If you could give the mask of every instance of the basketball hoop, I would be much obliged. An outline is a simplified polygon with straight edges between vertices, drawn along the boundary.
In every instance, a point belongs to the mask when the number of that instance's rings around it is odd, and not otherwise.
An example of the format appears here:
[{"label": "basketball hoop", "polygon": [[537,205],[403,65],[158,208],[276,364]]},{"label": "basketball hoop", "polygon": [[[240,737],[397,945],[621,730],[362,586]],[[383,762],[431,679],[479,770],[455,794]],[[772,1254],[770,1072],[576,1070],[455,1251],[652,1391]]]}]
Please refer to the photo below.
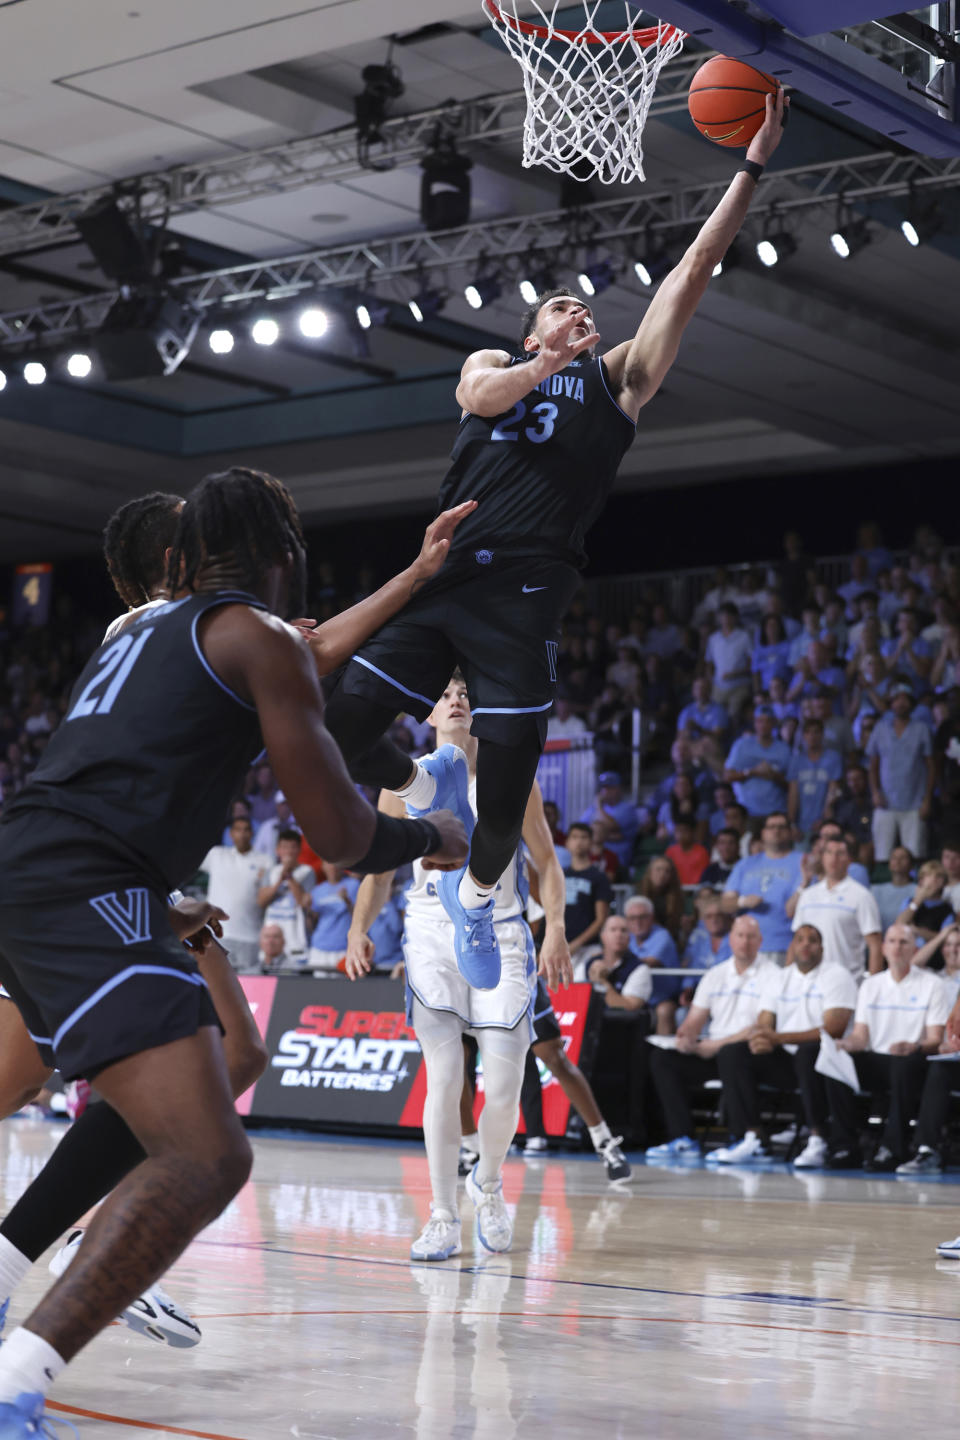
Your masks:
[{"label": "basketball hoop", "polygon": [[526,169],[540,164],[560,173],[588,179],[586,170],[605,184],[644,180],[642,134],[661,68],[682,49],[685,33],[667,24],[638,28],[642,7],[624,0],[625,29],[614,32],[597,31],[593,22],[602,0],[581,0],[585,19],[581,30],[559,29],[554,22],[563,0],[531,0],[541,24],[520,19],[517,13],[519,0],[483,0],[483,9],[523,73],[527,104],[522,163]]}]

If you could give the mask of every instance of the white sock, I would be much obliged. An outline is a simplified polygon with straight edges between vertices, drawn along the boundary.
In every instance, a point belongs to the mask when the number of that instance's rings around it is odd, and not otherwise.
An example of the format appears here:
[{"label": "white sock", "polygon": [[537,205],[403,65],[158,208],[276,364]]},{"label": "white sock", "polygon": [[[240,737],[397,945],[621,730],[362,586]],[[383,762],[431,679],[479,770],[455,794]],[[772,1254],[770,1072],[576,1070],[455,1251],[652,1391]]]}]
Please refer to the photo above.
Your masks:
[{"label": "white sock", "polygon": [[493,893],[495,886],[481,886],[472,878],[468,868],[462,877],[458,890],[458,899],[465,908],[472,909],[485,905]]},{"label": "white sock", "polygon": [[602,1144],[603,1144],[612,1138],[612,1134],[606,1122],[602,1119],[597,1125],[588,1127],[590,1137],[595,1149],[599,1150]]},{"label": "white sock", "polygon": [[33,1263],[25,1256],[4,1236],[0,1234],[0,1303],[12,1295],[31,1268]]},{"label": "white sock", "polygon": [[475,1131],[471,1134],[462,1136],[461,1145],[474,1153],[479,1153],[480,1144],[479,1133]]},{"label": "white sock", "polygon": [[416,809],[429,809],[436,795],[436,780],[430,773],[417,763],[415,776],[407,786],[393,792],[399,798],[409,803]]},{"label": "white sock", "polygon": [[0,1351],[0,1403],[13,1403],[20,1394],[46,1394],[67,1364],[48,1342],[32,1332],[20,1326],[5,1340]]}]

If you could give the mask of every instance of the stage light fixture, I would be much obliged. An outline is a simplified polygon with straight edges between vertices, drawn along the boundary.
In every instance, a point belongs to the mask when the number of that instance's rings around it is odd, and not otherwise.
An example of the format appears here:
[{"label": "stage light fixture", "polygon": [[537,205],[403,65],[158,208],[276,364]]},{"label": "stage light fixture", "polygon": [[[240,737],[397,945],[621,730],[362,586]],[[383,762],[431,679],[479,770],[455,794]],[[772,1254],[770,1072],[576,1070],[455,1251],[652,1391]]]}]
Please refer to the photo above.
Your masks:
[{"label": "stage light fixture", "polygon": [[423,286],[408,302],[408,307],[417,323],[423,323],[426,319],[430,319],[441,313],[447,303],[447,294],[427,286]]},{"label": "stage light fixture", "polygon": [[390,317],[390,306],[386,304],[380,304],[372,300],[369,304],[362,302],[357,304],[355,312],[357,322],[364,331],[374,327],[380,327],[386,324]]},{"label": "stage light fixture", "polygon": [[537,257],[531,255],[529,264],[525,266],[518,287],[524,302],[528,305],[535,304],[540,295],[551,289],[556,288],[557,283],[555,273],[549,265],[536,263]]},{"label": "stage light fixture", "polygon": [[189,352],[200,324],[200,310],[172,295],[161,292],[147,295],[123,293],[111,306],[96,342],[98,365],[107,381],[120,381],[174,373]]},{"label": "stage light fixture", "polygon": [[527,305],[532,305],[536,303],[539,293],[536,286],[530,279],[525,278],[520,280],[518,288],[522,298]]},{"label": "stage light fixture", "polygon": [[309,307],[300,314],[298,321],[300,331],[306,338],[313,339],[322,337],[329,327],[329,317],[325,311],[317,307]]},{"label": "stage light fixture", "polygon": [[6,374],[0,369],[0,391],[3,391],[6,387],[7,381]]},{"label": "stage light fixture", "polygon": [[502,295],[502,286],[498,278],[491,273],[485,272],[475,276],[472,282],[465,287],[464,294],[468,304],[475,309],[480,309],[487,305],[494,303]]},{"label": "stage light fixture", "polygon": [[279,339],[280,327],[276,320],[269,317],[263,317],[255,321],[251,329],[251,337],[256,344],[262,346],[272,346]]},{"label": "stage light fixture", "polygon": [[862,218],[853,218],[845,211],[841,211],[830,239],[831,246],[837,256],[845,260],[853,257],[870,243],[872,237],[867,221]]},{"label": "stage light fixture", "polygon": [[921,202],[915,195],[911,195],[908,211],[901,223],[901,232],[909,244],[915,248],[930,241],[944,226],[944,215],[935,201]]},{"label": "stage light fixture", "polygon": [[794,236],[781,229],[767,231],[757,243],[756,250],[757,257],[766,268],[771,268],[791,257],[798,250],[798,243]]},{"label": "stage light fixture", "polygon": [[643,251],[636,258],[633,266],[635,275],[646,288],[651,288],[660,282],[673,267],[673,258],[661,240],[649,237]]},{"label": "stage light fixture", "polygon": [[212,331],[209,336],[209,347],[216,355],[225,355],[230,353],[234,347],[234,336],[230,330],[223,328],[219,328]]},{"label": "stage light fixture", "polygon": [[441,231],[466,225],[470,221],[472,160],[459,152],[452,136],[443,134],[438,126],[430,149],[421,162],[422,177],[421,181],[420,214],[422,223],[429,231]]},{"label": "stage light fixture", "polygon": [[68,374],[74,379],[84,379],[90,376],[93,367],[90,355],[83,352],[76,352],[69,356],[66,365]]},{"label": "stage light fixture", "polygon": [[585,295],[589,298],[601,294],[616,282],[617,275],[616,270],[610,260],[604,259],[587,266],[578,276],[578,284]]},{"label": "stage light fixture", "polygon": [[47,377],[47,372],[45,367],[40,361],[28,361],[23,367],[23,377],[26,383],[32,386],[37,386],[43,384]]},{"label": "stage light fixture", "polygon": [[73,223],[106,278],[128,285],[144,284],[153,277],[155,261],[145,228],[130,210],[121,208],[111,194],[97,200],[79,215]]}]

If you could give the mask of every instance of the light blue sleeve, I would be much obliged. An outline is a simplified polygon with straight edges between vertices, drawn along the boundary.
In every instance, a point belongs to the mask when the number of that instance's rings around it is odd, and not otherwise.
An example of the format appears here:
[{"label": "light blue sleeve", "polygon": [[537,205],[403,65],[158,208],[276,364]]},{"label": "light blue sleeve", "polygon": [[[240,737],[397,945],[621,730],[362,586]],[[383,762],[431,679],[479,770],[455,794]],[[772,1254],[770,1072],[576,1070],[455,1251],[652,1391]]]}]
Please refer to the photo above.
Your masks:
[{"label": "light blue sleeve", "polygon": [[746,868],[746,859],[741,859],[735,866],[724,888],[739,894],[745,893],[744,888],[744,880]]}]

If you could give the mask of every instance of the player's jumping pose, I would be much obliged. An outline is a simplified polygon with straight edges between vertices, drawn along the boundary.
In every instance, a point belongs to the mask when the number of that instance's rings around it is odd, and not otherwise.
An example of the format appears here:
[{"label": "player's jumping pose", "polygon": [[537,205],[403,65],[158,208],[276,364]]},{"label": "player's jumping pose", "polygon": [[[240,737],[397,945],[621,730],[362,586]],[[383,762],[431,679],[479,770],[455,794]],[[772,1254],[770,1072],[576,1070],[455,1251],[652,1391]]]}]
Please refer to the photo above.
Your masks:
[{"label": "player's jumping pose", "polygon": [[[547,292],[525,315],[521,356],[485,349],[467,358],[456,394],[463,414],[440,504],[468,496],[479,502],[476,512],[461,526],[443,570],[403,612],[355,654],[328,706],[327,721],[357,779],[392,790],[420,812],[449,802],[455,788],[449,775],[431,776],[382,737],[399,708],[425,719],[458,663],[467,682],[478,745],[477,823],[467,869],[440,881],[437,894],[456,928],[458,963],[474,986],[495,986],[500,975],[491,895],[516,850],[553,700],[560,622],[578,583],[585,534],[602,510],[634,433],[640,410],[656,393],[676,356],[680,341],[719,263],[746,218],[757,180],[742,171],[651,303],[634,338],[597,357],[598,336],[589,307],[568,291]],[[782,137],[783,93],[767,99],[767,120],[748,148],[748,160],[763,165]]]}]

